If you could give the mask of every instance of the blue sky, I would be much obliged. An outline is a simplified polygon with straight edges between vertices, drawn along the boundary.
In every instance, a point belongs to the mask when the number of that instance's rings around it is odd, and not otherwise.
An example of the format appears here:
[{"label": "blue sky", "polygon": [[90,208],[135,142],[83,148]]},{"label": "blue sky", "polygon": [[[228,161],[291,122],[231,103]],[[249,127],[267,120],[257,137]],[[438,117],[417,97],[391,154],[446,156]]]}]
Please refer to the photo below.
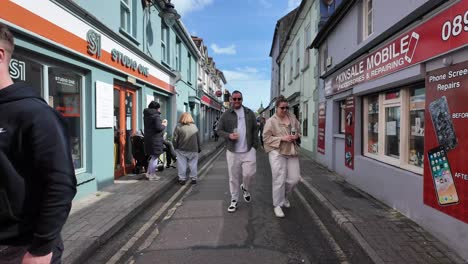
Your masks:
[{"label": "blue sky", "polygon": [[244,94],[244,105],[254,110],[258,109],[262,101],[265,107],[270,101],[271,58],[269,56],[276,21],[300,4],[300,0],[171,0],[182,17],[181,19],[190,34],[203,38],[205,44],[209,50],[209,55],[214,58],[217,68],[223,71],[228,82],[226,86],[230,91],[239,90]]}]

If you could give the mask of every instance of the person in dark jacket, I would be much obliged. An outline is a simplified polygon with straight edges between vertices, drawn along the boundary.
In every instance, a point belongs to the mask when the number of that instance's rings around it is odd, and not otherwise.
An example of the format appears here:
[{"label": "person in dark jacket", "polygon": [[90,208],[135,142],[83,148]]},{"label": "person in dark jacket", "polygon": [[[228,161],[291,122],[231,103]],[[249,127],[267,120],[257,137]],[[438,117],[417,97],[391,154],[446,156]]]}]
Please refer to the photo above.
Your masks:
[{"label": "person in dark jacket", "polygon": [[9,73],[9,63],[13,52],[14,44],[13,36],[5,25],[0,24],[0,263],[60,263],[63,250],[63,245],[60,233],[71,209],[71,203],[76,193],[76,180],[72,158],[67,126],[62,115],[53,109],[28,85],[24,83],[13,83]]},{"label": "person in dark jacket", "polygon": [[144,118],[144,136],[145,150],[146,154],[152,156],[148,166],[146,177],[149,180],[159,180],[160,178],[156,173],[158,162],[158,158],[163,152],[163,134],[166,127],[162,123],[160,116],[160,104],[154,101],[153,100],[143,112]]},{"label": "person in dark jacket", "polygon": [[251,200],[250,186],[256,171],[256,150],[258,147],[258,129],[255,115],[252,110],[242,105],[243,97],[241,92],[236,90],[232,92],[231,101],[232,108],[223,113],[219,121],[217,131],[220,137],[225,138],[226,150],[231,198],[231,202],[228,208],[228,212],[232,213],[237,210],[239,194],[239,186],[242,191],[244,200],[248,204]]}]

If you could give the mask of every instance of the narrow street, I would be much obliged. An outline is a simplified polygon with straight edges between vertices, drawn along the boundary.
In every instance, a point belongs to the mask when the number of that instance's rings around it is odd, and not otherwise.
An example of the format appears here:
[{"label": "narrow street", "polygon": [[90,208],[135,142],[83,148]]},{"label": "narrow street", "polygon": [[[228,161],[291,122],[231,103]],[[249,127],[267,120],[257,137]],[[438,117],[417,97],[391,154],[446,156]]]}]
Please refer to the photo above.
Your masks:
[{"label": "narrow street", "polygon": [[367,256],[347,236],[332,220],[326,218],[323,224],[311,208],[307,209],[299,197],[308,197],[304,200],[310,201],[310,196],[296,193],[291,199],[292,208],[284,210],[287,218],[281,219],[274,217],[271,202],[271,173],[267,155],[260,149],[257,153],[257,174],[252,191],[252,200],[250,204],[240,201],[238,209],[235,213],[227,213],[227,208],[230,197],[228,186],[227,164],[224,151],[220,154],[201,176],[198,184],[193,186],[189,185],[182,186],[176,185],[140,216],[139,216],[113,238],[92,257],[88,261],[88,263],[276,263],[371,263]]}]

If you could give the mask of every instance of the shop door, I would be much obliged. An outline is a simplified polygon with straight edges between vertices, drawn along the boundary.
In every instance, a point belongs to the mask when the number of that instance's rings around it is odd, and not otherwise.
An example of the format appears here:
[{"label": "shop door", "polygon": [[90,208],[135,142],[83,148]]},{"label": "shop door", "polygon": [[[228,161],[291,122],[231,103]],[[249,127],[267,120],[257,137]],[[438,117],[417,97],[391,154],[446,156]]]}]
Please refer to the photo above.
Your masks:
[{"label": "shop door", "polygon": [[114,85],[114,118],[115,122],[114,129],[114,140],[115,178],[125,175],[133,171],[135,164],[132,154],[132,149],[130,137],[136,132],[136,91],[119,85]]}]

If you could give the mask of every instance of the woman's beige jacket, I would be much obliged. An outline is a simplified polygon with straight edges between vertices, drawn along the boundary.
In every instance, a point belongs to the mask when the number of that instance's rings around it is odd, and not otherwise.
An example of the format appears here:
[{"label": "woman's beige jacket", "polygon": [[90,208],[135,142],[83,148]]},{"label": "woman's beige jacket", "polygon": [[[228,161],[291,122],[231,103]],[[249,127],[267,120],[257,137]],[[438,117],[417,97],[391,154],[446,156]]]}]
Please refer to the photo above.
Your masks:
[{"label": "woman's beige jacket", "polygon": [[280,154],[290,156],[297,156],[299,146],[294,142],[282,142],[281,137],[288,135],[290,135],[291,127],[295,127],[298,135],[301,133],[300,124],[293,114],[288,114],[290,121],[290,126],[286,125],[285,123],[281,123],[280,119],[276,114],[269,118],[266,122],[263,133],[264,144],[264,148],[267,153],[273,150],[278,150]]}]

